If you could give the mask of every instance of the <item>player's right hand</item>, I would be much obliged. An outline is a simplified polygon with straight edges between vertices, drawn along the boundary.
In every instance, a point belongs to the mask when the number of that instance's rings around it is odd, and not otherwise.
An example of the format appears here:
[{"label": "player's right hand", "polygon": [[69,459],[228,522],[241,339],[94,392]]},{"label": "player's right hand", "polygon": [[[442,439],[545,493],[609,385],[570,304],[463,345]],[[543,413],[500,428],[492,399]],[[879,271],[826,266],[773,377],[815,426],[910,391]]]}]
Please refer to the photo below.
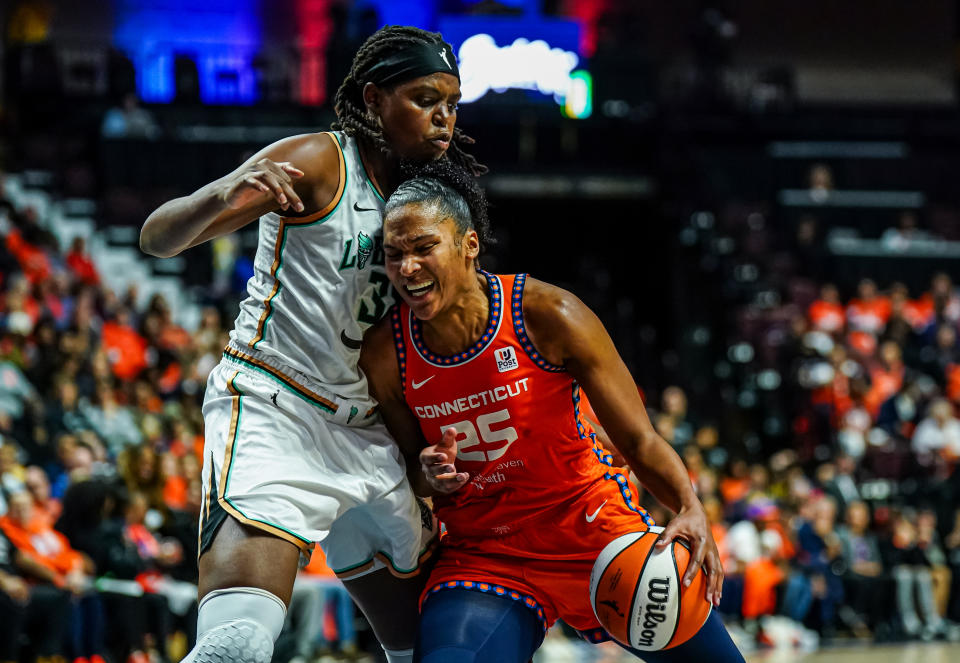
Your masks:
[{"label": "player's right hand", "polygon": [[463,472],[457,472],[455,464],[457,454],[456,431],[453,427],[443,431],[441,440],[437,444],[426,447],[420,453],[421,467],[430,486],[439,493],[446,494],[454,492],[466,484],[470,474]]},{"label": "player's right hand", "polygon": [[270,197],[275,199],[281,210],[293,209],[301,213],[305,207],[293,187],[294,180],[303,177],[304,173],[289,162],[275,162],[267,158],[264,158],[232,174],[226,182],[223,197],[224,202],[230,209],[240,209],[259,199]]}]

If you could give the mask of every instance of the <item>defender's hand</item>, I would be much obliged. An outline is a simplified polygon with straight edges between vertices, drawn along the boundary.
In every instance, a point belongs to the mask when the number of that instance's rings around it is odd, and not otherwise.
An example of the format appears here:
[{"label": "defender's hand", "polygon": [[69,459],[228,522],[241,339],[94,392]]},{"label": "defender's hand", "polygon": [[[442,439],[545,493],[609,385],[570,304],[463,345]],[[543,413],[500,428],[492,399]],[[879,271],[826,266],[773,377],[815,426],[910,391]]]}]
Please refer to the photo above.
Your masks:
[{"label": "defender's hand", "polygon": [[264,158],[235,174],[225,184],[225,189],[222,195],[224,203],[231,209],[240,209],[253,201],[266,196],[274,198],[282,210],[292,209],[301,213],[304,209],[303,203],[293,188],[293,179],[303,177],[304,173],[289,162],[276,162]]},{"label": "defender's hand", "polygon": [[448,494],[460,489],[469,480],[469,473],[456,471],[455,462],[457,453],[456,432],[455,428],[446,428],[439,443],[424,448],[420,453],[421,468],[425,475],[430,486],[439,493]]},{"label": "defender's hand", "polygon": [[684,587],[689,586],[701,565],[706,576],[706,600],[715,606],[719,605],[722,592],[723,571],[717,547],[712,535],[709,523],[703,508],[698,505],[693,508],[683,508],[664,530],[656,544],[657,549],[663,549],[676,538],[682,538],[690,544],[690,560],[682,582]]}]

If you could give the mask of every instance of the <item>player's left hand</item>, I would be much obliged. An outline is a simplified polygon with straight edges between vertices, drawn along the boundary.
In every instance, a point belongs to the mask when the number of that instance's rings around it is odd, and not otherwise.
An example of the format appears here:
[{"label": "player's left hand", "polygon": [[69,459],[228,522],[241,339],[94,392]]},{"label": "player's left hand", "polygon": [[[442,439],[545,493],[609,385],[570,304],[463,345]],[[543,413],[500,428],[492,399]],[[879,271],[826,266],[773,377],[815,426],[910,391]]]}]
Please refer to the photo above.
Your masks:
[{"label": "player's left hand", "polygon": [[448,494],[456,491],[466,484],[470,474],[456,471],[455,462],[457,454],[456,429],[451,427],[444,430],[440,442],[422,449],[419,457],[422,469],[430,486],[439,493]]},{"label": "player's left hand", "polygon": [[682,582],[684,587],[688,587],[701,567],[706,575],[706,600],[715,606],[719,605],[722,592],[723,571],[717,547],[712,535],[708,519],[702,506],[698,504],[693,507],[684,507],[667,526],[657,542],[656,547],[660,551],[677,538],[682,538],[690,544],[690,560]]}]

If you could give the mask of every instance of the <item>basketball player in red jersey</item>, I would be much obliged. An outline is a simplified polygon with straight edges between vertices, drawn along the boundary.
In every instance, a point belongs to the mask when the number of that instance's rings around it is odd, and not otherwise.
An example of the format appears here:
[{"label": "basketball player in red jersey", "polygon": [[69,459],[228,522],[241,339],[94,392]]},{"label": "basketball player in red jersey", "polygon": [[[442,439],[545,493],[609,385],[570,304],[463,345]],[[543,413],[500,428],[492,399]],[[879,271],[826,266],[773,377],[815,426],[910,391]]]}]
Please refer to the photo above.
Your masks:
[{"label": "basketball player in red jersey", "polygon": [[[452,166],[440,164],[428,174],[403,183],[387,201],[383,226],[387,274],[404,301],[366,335],[360,362],[390,431],[409,457],[419,451],[425,482],[434,495],[435,511],[448,530],[424,595],[415,660],[424,662],[527,661],[539,645],[547,627],[559,617],[594,642],[609,639],[594,616],[589,597],[589,575],[597,555],[615,537],[653,525],[652,519],[635,501],[635,491],[610,460],[579,411],[581,385],[589,394],[600,423],[641,482],[677,514],[662,535],[661,547],[678,537],[690,543],[692,561],[683,579],[686,585],[700,567],[708,577],[706,599],[716,606],[719,601],[723,572],[707,519],[679,457],[653,429],[633,381],[599,319],[571,293],[521,274],[500,276],[477,270],[477,259],[487,233],[485,205],[473,179]],[[702,660],[739,662],[743,660],[716,614],[711,615],[695,637],[665,652],[632,652],[648,661]]]},{"label": "basketball player in red jersey", "polygon": [[383,201],[402,179],[401,163],[451,159],[478,174],[486,170],[461,148],[472,141],[455,128],[461,83],[452,47],[438,34],[406,26],[387,26],[370,37],[359,50],[335,99],[336,131],[291,136],[264,148],[236,170],[184,197],[169,201],[150,214],[141,231],[141,247],[148,253],[164,258],[259,220],[259,240],[254,270],[222,360],[210,375],[205,393],[204,504],[200,525],[198,640],[187,663],[268,663],[289,602],[300,556],[320,542],[328,561],[370,621],[390,663],[410,662],[425,561],[435,545],[430,514],[416,502],[397,448],[379,418],[357,364],[363,331],[387,312],[391,295],[380,249]]}]

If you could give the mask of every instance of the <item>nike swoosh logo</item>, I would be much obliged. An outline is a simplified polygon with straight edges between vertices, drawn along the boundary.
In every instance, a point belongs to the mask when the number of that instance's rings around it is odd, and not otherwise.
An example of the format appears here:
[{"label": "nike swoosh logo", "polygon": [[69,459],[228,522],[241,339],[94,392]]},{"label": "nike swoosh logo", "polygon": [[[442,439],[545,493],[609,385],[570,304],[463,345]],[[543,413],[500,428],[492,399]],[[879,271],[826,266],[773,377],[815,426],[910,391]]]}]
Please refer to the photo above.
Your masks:
[{"label": "nike swoosh logo", "polygon": [[415,381],[411,380],[411,385],[414,390],[418,390],[420,388],[433,378],[436,375],[432,375],[418,383]]},{"label": "nike swoosh logo", "polygon": [[361,349],[362,345],[362,341],[352,339],[346,335],[345,330],[341,330],[340,341],[349,349],[357,350]]},{"label": "nike swoosh logo", "polygon": [[354,210],[359,212],[374,211],[379,212],[379,208],[372,208],[360,207],[357,202],[354,202]]},{"label": "nike swoosh logo", "polygon": [[587,523],[592,523],[596,518],[603,507],[607,502],[605,499],[604,501],[596,510],[593,514],[586,514],[585,516]]}]

